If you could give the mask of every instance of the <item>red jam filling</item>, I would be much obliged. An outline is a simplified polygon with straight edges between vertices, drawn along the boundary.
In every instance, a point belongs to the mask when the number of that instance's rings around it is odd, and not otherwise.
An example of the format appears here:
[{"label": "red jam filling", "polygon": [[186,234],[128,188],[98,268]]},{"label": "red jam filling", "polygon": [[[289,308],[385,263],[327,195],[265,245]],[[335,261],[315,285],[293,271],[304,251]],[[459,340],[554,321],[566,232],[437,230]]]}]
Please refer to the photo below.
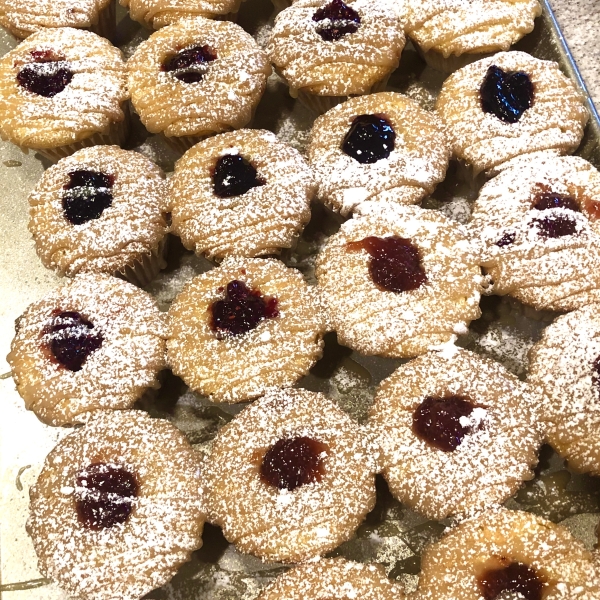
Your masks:
[{"label": "red jam filling", "polygon": [[88,529],[97,530],[108,528],[126,522],[133,509],[133,502],[138,494],[138,486],[135,476],[122,466],[103,463],[94,463],[77,473],[75,499],[77,512],[80,523]]},{"label": "red jam filling", "polygon": [[342,146],[342,151],[362,164],[371,164],[388,157],[394,149],[396,134],[389,120],[382,115],[372,115],[366,114],[355,117],[350,128],[343,139]]},{"label": "red jam filling", "polygon": [[300,486],[320,481],[324,472],[324,455],[328,449],[328,445],[307,437],[303,436],[289,439],[281,439],[268,449],[262,461],[260,468],[261,479],[266,483],[281,489],[293,490]]},{"label": "red jam filling", "polygon": [[249,161],[240,155],[228,155],[221,156],[217,161],[214,169],[213,178],[213,190],[216,195],[223,198],[242,195],[251,189],[265,184],[265,180],[259,177],[255,168]]},{"label": "red jam filling", "polygon": [[502,121],[509,123],[515,123],[519,121],[524,112],[532,106],[534,95],[534,87],[528,74],[521,71],[505,71],[493,64],[488,70],[480,88],[481,107],[484,112],[493,114]]},{"label": "red jam filling", "polygon": [[473,424],[461,424],[461,418],[469,418],[475,407],[463,397],[451,395],[443,398],[437,398],[429,396],[425,398],[413,413],[413,431],[418,437],[434,447],[445,452],[452,452],[461,444],[465,436],[473,431]]},{"label": "red jam filling", "polygon": [[114,177],[101,172],[86,170],[77,170],[68,173],[69,183],[65,185],[62,200],[63,213],[66,219],[74,225],[79,225],[100,217],[105,209],[111,206],[113,198],[111,191],[114,181]]},{"label": "red jam filling", "polygon": [[336,41],[349,34],[355,33],[359,28],[361,21],[360,15],[353,9],[341,0],[332,0],[331,2],[316,11],[311,19],[317,23],[316,31],[324,41]]},{"label": "red jam filling", "polygon": [[30,52],[32,62],[26,64],[19,69],[16,78],[20,86],[28,91],[41,96],[51,98],[64,90],[70,83],[74,75],[67,61],[62,57],[49,50],[44,51],[34,51]]},{"label": "red jam filling", "polygon": [[211,327],[215,332],[235,336],[242,335],[254,329],[264,319],[277,317],[279,315],[277,298],[262,296],[260,290],[250,290],[243,281],[234,280],[227,285],[225,297],[213,303],[209,308],[212,316]]},{"label": "red jam filling", "polygon": [[184,48],[163,62],[162,67],[162,71],[169,72],[177,79],[185,83],[196,83],[202,81],[208,71],[210,62],[217,60],[217,55],[215,51],[207,45]]},{"label": "red jam filling", "polygon": [[498,600],[510,592],[521,595],[518,597],[527,600],[541,600],[544,583],[535,571],[523,563],[516,562],[512,562],[506,566],[495,569],[487,569],[478,579],[478,583],[480,592],[486,600]]},{"label": "red jam filling", "polygon": [[410,240],[393,236],[382,238],[371,236],[361,241],[348,243],[347,246],[350,251],[365,249],[371,256],[369,263],[369,272],[373,281],[380,289],[397,293],[415,290],[427,282],[427,276],[422,267],[418,248],[412,244]]}]

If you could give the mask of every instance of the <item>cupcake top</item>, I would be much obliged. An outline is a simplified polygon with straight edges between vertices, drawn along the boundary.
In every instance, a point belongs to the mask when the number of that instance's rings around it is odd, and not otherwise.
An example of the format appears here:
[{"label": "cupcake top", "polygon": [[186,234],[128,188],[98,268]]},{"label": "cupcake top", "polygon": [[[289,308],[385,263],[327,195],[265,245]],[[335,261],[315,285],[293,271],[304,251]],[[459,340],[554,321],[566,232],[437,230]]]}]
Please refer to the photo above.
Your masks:
[{"label": "cupcake top", "polygon": [[62,275],[73,276],[80,272],[99,272],[127,274],[127,267],[133,267],[147,256],[157,253],[167,231],[166,214],[168,210],[167,185],[162,170],[143,155],[114,146],[97,146],[83,149],[57,163],[46,171],[29,197],[30,211],[29,229],[33,236],[42,263]]},{"label": "cupcake top", "polygon": [[158,29],[186,18],[200,17],[211,18],[221,18],[232,13],[237,13],[242,0],[119,0],[120,4],[128,9],[130,18],[149,28]]},{"label": "cupcake top", "polygon": [[194,19],[185,19],[162,29],[140,44],[127,64],[129,74],[128,81],[134,107],[146,128],[153,133],[163,132],[166,137],[193,136],[204,137],[244,126],[248,124],[266,86],[266,80],[272,71],[267,57],[251,36],[240,27],[227,21],[215,21],[199,17]]},{"label": "cupcake top", "polygon": [[405,31],[409,37],[416,41],[421,49],[425,51],[433,50],[447,58],[451,55],[459,56],[465,53],[482,53],[504,51],[526,34],[533,30],[535,17],[541,15],[541,6],[539,0],[442,0],[404,0]]},{"label": "cupcake top", "polygon": [[343,96],[368,93],[373,85],[386,77],[398,66],[400,56],[405,40],[400,21],[392,8],[373,0],[358,0],[345,2],[341,0],[297,0],[293,5],[279,13],[276,18],[267,50],[272,63],[288,84],[293,95],[300,91],[326,96]]},{"label": "cupcake top", "polygon": [[32,3],[26,3],[21,0],[0,0],[0,25],[8,30],[18,38],[25,38],[39,30],[47,28],[69,27],[80,28],[89,28],[98,22],[99,14],[102,10],[106,9],[112,0],[38,0]]},{"label": "cupcake top", "polygon": [[535,58],[523,52],[512,51],[501,53],[478,61],[458,70],[445,81],[436,103],[436,112],[446,124],[454,155],[472,166],[475,173],[490,171],[510,159],[523,154],[549,149],[561,154],[572,153],[580,143],[585,125],[589,117],[582,94],[571,80],[564,76],[556,63]]},{"label": "cupcake top", "polygon": [[24,400],[26,408],[33,411],[43,422],[54,425],[66,425],[84,422],[93,411],[120,410],[131,407],[148,388],[159,388],[157,375],[165,366],[166,321],[150,295],[131,284],[105,274],[84,274],[30,305],[17,321],[15,334],[7,360],[11,367],[17,390]]},{"label": "cupcake top", "polygon": [[0,136],[22,147],[35,149],[56,148],[78,142],[100,132],[106,132],[112,123],[122,122],[126,118],[120,105],[129,97],[126,86],[126,73],[120,50],[105,39],[88,31],[65,27],[41,31],[29,37],[0,60]]},{"label": "cupcake top", "polygon": [[209,257],[244,256],[250,257],[274,253],[291,246],[310,217],[310,202],[315,190],[314,177],[302,155],[292,147],[278,140],[273,133],[263,130],[242,130],[215,136],[201,142],[188,151],[175,165],[175,173],[170,182],[173,230],[180,236],[185,247],[205,254]]}]

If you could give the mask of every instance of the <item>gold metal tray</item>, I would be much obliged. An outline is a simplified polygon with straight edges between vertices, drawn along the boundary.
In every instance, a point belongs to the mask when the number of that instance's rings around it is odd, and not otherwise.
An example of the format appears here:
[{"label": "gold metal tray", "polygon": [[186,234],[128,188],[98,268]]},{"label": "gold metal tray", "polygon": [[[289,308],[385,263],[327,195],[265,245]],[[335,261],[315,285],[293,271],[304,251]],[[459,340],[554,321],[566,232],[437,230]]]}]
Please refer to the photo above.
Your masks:
[{"label": "gold metal tray", "polygon": [[[46,427],[24,408],[8,372],[0,380],[1,403],[0,436],[1,483],[0,518],[0,597],[4,600],[64,600],[68,596],[37,572],[35,552],[24,528],[28,512],[28,489],[34,482],[48,452],[70,430]],[[59,279],[40,265],[27,229],[27,196],[49,163],[38,154],[25,155],[9,143],[0,143],[0,237],[3,241],[0,261],[0,356],[6,356],[14,333],[14,321],[28,305],[61,283]],[[404,508],[391,497],[382,478],[377,477],[378,503],[357,532],[357,537],[331,553],[358,560],[382,562],[390,577],[403,581],[409,591],[415,589],[420,566],[419,554],[425,545],[439,537],[447,524],[428,520]],[[252,600],[266,582],[287,568],[238,553],[215,526],[206,525],[203,546],[165,588],[151,592],[146,598],[157,600]],[[537,476],[506,503],[509,507],[526,509],[565,525],[590,548],[597,542],[594,530],[600,518],[600,479],[569,473],[561,459],[546,445],[541,450]],[[535,312],[508,298],[488,297],[482,299],[483,315],[457,343],[501,362],[511,371],[523,377],[527,351],[555,314]],[[356,418],[363,421],[377,384],[397,367],[402,361],[362,356],[337,344],[335,334],[327,334],[325,356],[298,385],[326,393]],[[215,405],[187,390],[183,382],[169,373],[157,399],[143,408],[158,417],[171,419],[200,451],[206,451],[219,427],[243,407]],[[314,116],[288,95],[286,87],[273,75],[252,126],[269,129],[302,151],[305,147]],[[533,32],[515,46],[538,57],[553,60],[587,93],[547,1],[543,0],[544,10]],[[445,76],[425,66],[410,45],[404,51],[399,69],[392,76],[388,87],[417,99],[426,108],[432,108]],[[211,263],[188,252],[173,237],[167,269],[148,287],[164,310],[189,278],[212,267]],[[287,251],[281,257],[288,265],[299,269],[313,282],[313,257],[324,240],[339,227],[339,220],[315,204],[312,218],[293,253]],[[478,190],[459,183],[451,168],[448,177],[422,206],[440,210],[458,221],[467,221]],[[272,20],[273,7],[269,0],[246,0],[237,21],[264,46]],[[141,151],[170,172],[177,157],[158,136],[149,136],[135,118],[133,132],[127,146]],[[588,106],[592,117],[578,153],[600,168],[600,120],[588,94]],[[147,34],[121,11],[115,38],[127,57]],[[0,50],[2,54],[17,44],[7,33],[0,33]],[[9,371],[5,361],[0,373]]]}]

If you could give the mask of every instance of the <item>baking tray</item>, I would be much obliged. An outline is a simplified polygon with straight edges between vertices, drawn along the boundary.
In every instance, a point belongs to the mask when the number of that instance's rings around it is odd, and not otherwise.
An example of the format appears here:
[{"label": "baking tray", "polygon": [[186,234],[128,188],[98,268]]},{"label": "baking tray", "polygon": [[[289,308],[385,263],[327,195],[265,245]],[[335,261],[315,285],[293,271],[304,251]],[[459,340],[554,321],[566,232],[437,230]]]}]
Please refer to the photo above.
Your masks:
[{"label": "baking tray", "polygon": [[[28,510],[28,489],[34,482],[48,452],[70,430],[46,427],[23,407],[4,361],[1,368],[2,417],[0,421],[1,498],[0,503],[0,597],[4,600],[64,600],[68,596],[37,572],[35,552],[24,528]],[[27,306],[61,283],[59,279],[40,265],[27,229],[27,196],[49,163],[36,153],[25,155],[10,143],[0,143],[0,234],[3,241],[0,258],[0,354],[6,356],[14,333],[14,321]],[[403,581],[409,591],[415,589],[420,567],[420,553],[426,544],[439,538],[449,522],[430,521],[403,507],[390,496],[383,478],[377,477],[378,503],[358,530],[357,537],[331,553],[356,560],[381,562],[390,577]],[[206,525],[203,545],[168,585],[145,596],[149,600],[253,600],[263,585],[288,567],[241,554],[228,544],[217,527]],[[542,448],[536,477],[506,503],[510,507],[528,510],[564,524],[590,548],[596,543],[595,528],[600,518],[600,479],[573,474],[547,445]],[[486,297],[482,299],[483,317],[471,324],[468,334],[460,337],[457,344],[502,362],[512,372],[523,378],[527,351],[555,315],[547,312],[535,312],[508,298]],[[326,335],[325,356],[298,385],[327,394],[358,420],[364,421],[377,384],[404,361],[362,356],[337,344],[335,334]],[[244,407],[215,405],[189,391],[181,380],[168,373],[160,394],[152,403],[139,407],[176,423],[200,452],[206,452],[218,428]],[[556,62],[585,91],[591,118],[578,153],[600,168],[600,120],[547,1],[542,0],[543,12],[533,32],[513,47]],[[290,97],[285,86],[273,75],[252,126],[269,129],[300,150],[304,150],[314,115]],[[427,67],[409,45],[403,53],[400,68],[392,75],[388,88],[410,95],[426,108],[432,108],[445,76]],[[172,239],[168,268],[148,288],[164,310],[189,278],[214,266],[184,250],[177,238]],[[284,252],[281,258],[304,273],[309,282],[314,282],[314,256],[326,238],[338,229],[341,220],[315,204],[312,218],[294,252]],[[451,168],[448,177],[422,206],[441,211],[452,218],[465,223],[478,190],[476,185],[461,184]],[[268,37],[273,10],[269,0],[249,0],[242,5],[238,22],[264,46]],[[141,151],[170,172],[177,157],[158,136],[149,136],[136,119],[127,147]],[[116,40],[127,57],[148,34],[119,10]],[[7,33],[1,33],[0,50],[2,54],[17,44]]]}]

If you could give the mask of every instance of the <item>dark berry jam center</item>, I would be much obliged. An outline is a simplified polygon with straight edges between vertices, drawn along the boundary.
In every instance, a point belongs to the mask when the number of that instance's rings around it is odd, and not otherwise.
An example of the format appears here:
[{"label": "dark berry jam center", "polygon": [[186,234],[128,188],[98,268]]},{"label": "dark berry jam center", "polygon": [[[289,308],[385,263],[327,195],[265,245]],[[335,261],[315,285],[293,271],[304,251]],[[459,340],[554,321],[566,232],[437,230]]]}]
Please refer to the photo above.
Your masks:
[{"label": "dark berry jam center", "polygon": [[332,0],[330,3],[319,9],[313,15],[312,20],[317,22],[316,31],[324,41],[336,41],[340,39],[345,35],[355,33],[359,28],[361,21],[360,15],[353,9],[341,0]]},{"label": "dark berry jam center", "polygon": [[581,212],[578,202],[569,196],[566,196],[550,192],[540,192],[534,198],[532,208],[538,210],[547,210],[555,208],[561,208],[575,212]]},{"label": "dark berry jam center", "polygon": [[484,112],[493,114],[498,118],[507,123],[517,123],[524,112],[533,105],[534,89],[530,78],[527,73],[519,71],[505,71],[494,65],[489,67],[480,89],[481,106]]},{"label": "dark berry jam center", "polygon": [[32,62],[28,63],[21,67],[16,77],[19,85],[28,91],[44,97],[51,98],[64,90],[69,84],[73,77],[73,73],[70,68],[69,63],[61,57],[50,51],[32,51],[30,54]]},{"label": "dark berry jam center", "polygon": [[79,313],[70,311],[64,312],[58,310],[54,312],[52,321],[43,331],[44,342],[54,358],[63,366],[69,370],[75,372],[80,371],[89,355],[101,347],[103,340],[102,334],[98,331],[94,331],[94,325]]},{"label": "dark berry jam center", "polygon": [[488,569],[480,576],[478,581],[480,592],[486,600],[496,600],[500,598],[507,592],[518,594],[525,600],[541,600],[544,583],[535,571],[523,563],[516,562],[512,562],[506,566],[495,569]]},{"label": "dark berry jam center", "polygon": [[471,415],[475,407],[466,399],[460,396],[451,395],[443,398],[438,398],[429,396],[425,398],[413,413],[413,431],[417,436],[437,449],[447,452],[452,452],[461,444],[465,436],[474,430],[474,425],[471,419]]},{"label": "dark berry jam center", "polygon": [[77,512],[79,520],[84,527],[94,530],[109,528],[115,525],[126,522],[133,508],[133,502],[138,494],[138,486],[135,476],[122,466],[103,463],[94,463],[77,473],[75,499]]},{"label": "dark berry jam center", "polygon": [[79,225],[100,217],[105,209],[111,206],[113,198],[111,191],[114,181],[114,177],[100,172],[85,170],[79,170],[68,173],[69,183],[64,186],[65,191],[62,198],[62,207],[65,218],[74,225]]},{"label": "dark berry jam center", "polygon": [[195,46],[181,50],[176,54],[163,62],[162,70],[170,73],[179,80],[185,83],[194,83],[202,81],[209,68],[209,63],[217,59],[217,55],[215,51],[207,45]]},{"label": "dark berry jam center", "polygon": [[[575,220],[567,214],[552,214],[542,218],[533,220],[531,225],[536,227],[540,236],[546,238],[556,238],[573,235],[577,234],[577,224]],[[549,210],[559,208],[578,213],[582,211],[578,202],[571,197],[559,194],[549,191],[541,191],[535,195],[532,205],[533,209],[541,211]]]},{"label": "dark berry jam center", "polygon": [[510,245],[513,244],[516,238],[516,234],[513,232],[506,232],[508,233],[504,233],[502,237],[495,243],[495,245],[501,247],[505,247]]},{"label": "dark berry jam center", "polygon": [[265,180],[259,177],[255,168],[249,161],[239,154],[231,155],[227,154],[219,158],[216,163],[213,176],[213,190],[216,195],[223,198],[241,195],[253,188],[264,185]]},{"label": "dark berry jam center", "polygon": [[367,114],[357,116],[353,121],[351,126],[344,138],[341,150],[362,164],[371,164],[388,157],[394,149],[396,134],[390,122],[382,115],[372,115]]},{"label": "dark berry jam center", "polygon": [[380,289],[398,293],[417,289],[427,282],[427,276],[422,267],[418,248],[412,244],[410,240],[393,236],[384,238],[372,236],[357,242],[351,242],[347,244],[348,249],[352,251],[364,249],[370,254],[369,271],[372,280]]},{"label": "dark berry jam center", "polygon": [[598,400],[600,400],[600,355],[592,362],[592,382],[595,388],[596,393],[598,397]]},{"label": "dark berry jam center", "polygon": [[243,281],[234,280],[227,285],[225,298],[214,302],[210,308],[212,315],[211,327],[214,331],[235,336],[242,335],[254,329],[264,319],[277,317],[279,315],[277,298],[262,296],[260,290],[250,290]]},{"label": "dark berry jam center", "polygon": [[329,448],[326,444],[304,436],[288,439],[281,439],[268,449],[262,461],[260,469],[261,478],[264,482],[281,489],[293,490],[303,485],[320,481],[324,472],[324,456]]}]

